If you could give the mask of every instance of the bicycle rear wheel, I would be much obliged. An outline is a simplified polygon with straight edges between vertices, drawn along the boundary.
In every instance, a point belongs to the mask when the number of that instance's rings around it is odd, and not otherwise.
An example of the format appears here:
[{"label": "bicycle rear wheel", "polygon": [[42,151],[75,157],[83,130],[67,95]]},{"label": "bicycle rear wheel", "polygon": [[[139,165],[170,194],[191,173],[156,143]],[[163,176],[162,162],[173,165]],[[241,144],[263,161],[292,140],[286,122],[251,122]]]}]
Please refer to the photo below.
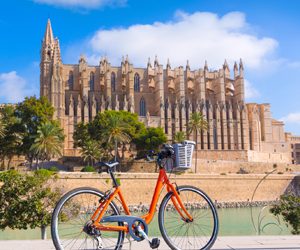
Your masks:
[{"label": "bicycle rear wheel", "polygon": [[[56,249],[60,250],[65,249],[121,249],[124,239],[124,232],[116,232],[100,231],[89,227],[90,219],[92,215],[99,205],[99,201],[103,194],[99,190],[91,188],[78,188],[69,192],[62,197],[55,208],[52,215],[51,228],[52,239]],[[108,206],[105,216],[113,215],[119,215],[120,213],[116,205],[112,201]],[[124,224],[115,222],[113,223],[109,223],[109,225],[122,225]]]},{"label": "bicycle rear wheel", "polygon": [[[178,191],[181,199],[187,210],[193,218],[193,221],[187,221],[183,219],[175,208],[171,198],[174,194],[170,191],[164,198],[160,206],[159,213],[159,228],[164,239],[171,249],[181,250],[186,249],[192,250],[193,249],[210,249],[216,240],[218,232],[218,218],[216,209],[209,197],[202,191],[196,187],[188,186],[179,186]],[[181,208],[182,213],[184,213]]]}]

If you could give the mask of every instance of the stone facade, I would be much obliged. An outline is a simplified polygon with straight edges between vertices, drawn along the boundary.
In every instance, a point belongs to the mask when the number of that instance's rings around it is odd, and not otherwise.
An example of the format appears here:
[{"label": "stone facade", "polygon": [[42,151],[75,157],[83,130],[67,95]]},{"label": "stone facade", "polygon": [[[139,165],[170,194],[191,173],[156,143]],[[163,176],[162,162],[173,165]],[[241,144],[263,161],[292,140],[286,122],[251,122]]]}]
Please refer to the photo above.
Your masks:
[{"label": "stone facade", "polygon": [[291,152],[291,160],[293,164],[300,164],[300,136],[294,136],[290,133],[286,133],[286,139],[289,143],[290,148]]},{"label": "stone facade", "polygon": [[[188,61],[185,67],[172,68],[169,60],[164,68],[155,57],[154,64],[149,60],[146,68],[135,68],[126,55],[119,66],[112,66],[106,58],[102,58],[97,66],[89,66],[84,56],[80,57],[78,64],[63,64],[61,58],[59,40],[53,36],[50,20],[48,20],[45,34],[42,44],[40,70],[40,94],[47,97],[55,108],[55,118],[60,121],[66,135],[64,150],[64,156],[76,156],[76,151],[73,147],[73,137],[74,125],[80,122],[90,122],[98,112],[111,109],[116,110],[125,110],[137,113],[142,121],[148,126],[161,126],[171,141],[177,131],[185,131],[192,112],[201,112],[206,118],[209,124],[209,129],[198,134],[198,149],[212,151],[243,151],[251,151],[257,161],[265,161],[264,156],[259,157],[259,153],[290,155],[283,129],[283,123],[272,119],[269,104],[245,104],[244,87],[244,68],[242,60],[234,65],[232,74],[226,61],[220,70],[209,70],[206,61],[203,68],[191,70]],[[189,139],[196,140],[195,135],[191,135]],[[290,157],[280,157],[286,161]]]}]

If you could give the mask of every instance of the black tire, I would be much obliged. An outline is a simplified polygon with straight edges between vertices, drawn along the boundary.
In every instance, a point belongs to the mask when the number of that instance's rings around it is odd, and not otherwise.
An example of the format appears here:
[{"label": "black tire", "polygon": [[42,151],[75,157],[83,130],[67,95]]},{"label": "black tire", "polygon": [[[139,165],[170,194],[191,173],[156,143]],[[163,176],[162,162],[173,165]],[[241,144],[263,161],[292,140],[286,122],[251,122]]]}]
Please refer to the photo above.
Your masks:
[{"label": "black tire", "polygon": [[[88,234],[82,231],[84,225],[88,222],[90,217],[99,203],[99,199],[105,195],[102,192],[96,189],[87,187],[81,187],[73,190],[67,193],[60,199],[55,208],[52,215],[51,226],[51,234],[54,245],[57,250],[68,249],[90,249],[97,249],[97,242],[96,237],[88,235]],[[100,232],[102,236],[100,236],[104,249],[113,249],[117,250],[122,249],[124,238],[124,232]],[[105,215],[119,215],[120,213],[118,208],[114,202],[111,202],[107,210],[108,214]],[[122,222],[115,225],[124,225]]]},{"label": "black tire", "polygon": [[[171,199],[173,192],[167,193],[160,206],[158,219],[160,231],[165,241],[171,249],[176,250],[191,249],[210,249],[213,245],[217,237],[219,224],[216,208],[211,200],[204,192],[197,188],[192,186],[179,186],[178,188],[179,194],[186,208],[193,218],[193,222],[187,222],[183,220],[178,212],[174,207]],[[185,201],[190,198],[194,198],[190,201]]]}]

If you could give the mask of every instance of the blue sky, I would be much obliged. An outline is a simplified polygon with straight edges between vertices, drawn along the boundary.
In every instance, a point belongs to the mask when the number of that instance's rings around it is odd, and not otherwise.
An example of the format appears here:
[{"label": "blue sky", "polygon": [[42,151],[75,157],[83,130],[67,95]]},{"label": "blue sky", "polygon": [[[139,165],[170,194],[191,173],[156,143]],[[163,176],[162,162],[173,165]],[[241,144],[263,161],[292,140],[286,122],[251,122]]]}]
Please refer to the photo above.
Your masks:
[{"label": "blue sky", "polygon": [[300,60],[300,29],[300,0],[198,0],[190,1],[166,0],[162,1],[128,0],[12,0],[1,2],[0,17],[0,103],[21,101],[26,95],[39,95],[39,67],[41,40],[44,34],[47,17],[51,19],[54,35],[59,38],[64,63],[77,63],[80,53],[86,54],[90,64],[98,64],[100,56],[106,55],[113,64],[118,65],[122,56],[127,54],[135,66],[145,66],[149,56],[153,60],[156,54],[163,65],[170,58],[171,66],[185,65],[188,58],[193,69],[203,67],[206,58],[211,69],[221,68],[226,57],[231,69],[235,60],[244,59],[247,102],[270,103],[274,119],[283,119],[286,125],[286,130],[300,135],[300,90],[299,86]]}]

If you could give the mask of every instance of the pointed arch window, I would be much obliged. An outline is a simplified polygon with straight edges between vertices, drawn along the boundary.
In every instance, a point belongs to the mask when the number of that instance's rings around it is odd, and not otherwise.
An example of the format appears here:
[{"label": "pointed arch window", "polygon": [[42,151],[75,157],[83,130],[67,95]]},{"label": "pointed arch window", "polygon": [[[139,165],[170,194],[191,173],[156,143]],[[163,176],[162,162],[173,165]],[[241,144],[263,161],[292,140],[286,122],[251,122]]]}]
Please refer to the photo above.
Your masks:
[{"label": "pointed arch window", "polygon": [[90,75],[90,90],[93,91],[94,91],[94,88],[95,76],[94,72],[91,72]]},{"label": "pointed arch window", "polygon": [[116,90],[116,76],[114,72],[112,72],[111,75],[111,88],[114,93]]},{"label": "pointed arch window", "polygon": [[74,84],[74,78],[73,71],[69,71],[69,75],[68,82],[69,90],[73,90]]},{"label": "pointed arch window", "polygon": [[142,97],[140,101],[140,105],[138,106],[140,106],[140,110],[139,115],[142,116],[146,116],[146,103],[144,98]]},{"label": "pointed arch window", "polygon": [[134,91],[136,92],[140,92],[140,77],[138,73],[137,72],[134,76]]}]

